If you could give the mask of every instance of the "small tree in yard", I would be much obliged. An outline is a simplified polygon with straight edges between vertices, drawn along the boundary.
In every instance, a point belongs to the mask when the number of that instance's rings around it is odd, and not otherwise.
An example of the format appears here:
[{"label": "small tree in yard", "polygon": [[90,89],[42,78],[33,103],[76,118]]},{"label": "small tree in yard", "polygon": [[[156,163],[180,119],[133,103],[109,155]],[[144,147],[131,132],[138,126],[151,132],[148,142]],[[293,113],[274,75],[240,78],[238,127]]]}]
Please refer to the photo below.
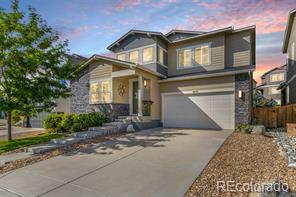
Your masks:
[{"label": "small tree in yard", "polygon": [[67,41],[59,42],[59,37],[36,12],[32,7],[28,9],[29,13],[26,18],[25,13],[19,10],[19,1],[13,0],[11,7],[12,11],[8,12],[0,8],[0,111],[5,111],[8,115],[8,139],[12,140],[11,127],[12,111],[16,110],[28,115],[35,113],[40,109],[45,110],[52,108],[55,100],[60,97],[67,97],[69,94],[69,89],[65,83],[61,83],[62,80],[68,80],[72,78],[72,74],[76,68],[69,62],[66,54],[67,52]]}]

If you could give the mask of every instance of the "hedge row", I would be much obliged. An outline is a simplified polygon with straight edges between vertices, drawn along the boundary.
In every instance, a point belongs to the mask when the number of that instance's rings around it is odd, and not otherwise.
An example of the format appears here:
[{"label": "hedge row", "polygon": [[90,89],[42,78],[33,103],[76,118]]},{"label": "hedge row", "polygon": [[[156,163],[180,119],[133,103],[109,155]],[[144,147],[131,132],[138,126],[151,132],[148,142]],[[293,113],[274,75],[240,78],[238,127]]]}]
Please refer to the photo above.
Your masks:
[{"label": "hedge row", "polygon": [[93,127],[100,126],[104,123],[107,122],[107,117],[100,113],[95,112],[97,113],[81,114],[52,114],[48,115],[44,121],[44,128],[53,133],[75,132],[83,131],[88,129],[88,127]]}]

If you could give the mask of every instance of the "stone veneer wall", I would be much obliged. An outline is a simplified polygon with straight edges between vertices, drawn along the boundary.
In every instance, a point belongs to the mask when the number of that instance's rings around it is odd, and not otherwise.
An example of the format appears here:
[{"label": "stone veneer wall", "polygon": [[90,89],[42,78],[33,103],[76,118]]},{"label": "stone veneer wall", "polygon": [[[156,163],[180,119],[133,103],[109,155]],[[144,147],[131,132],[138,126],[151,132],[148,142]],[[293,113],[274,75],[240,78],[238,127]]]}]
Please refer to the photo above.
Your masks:
[{"label": "stone veneer wall", "polygon": [[89,104],[89,80],[90,78],[89,69],[87,66],[87,68],[80,72],[79,76],[74,80],[71,81],[71,86],[70,84],[71,92],[70,105],[71,113],[81,113],[100,112],[106,115],[110,120],[114,120],[115,119],[119,116],[124,116],[129,115],[129,104],[109,103],[111,104]]},{"label": "stone veneer wall", "polygon": [[[252,109],[252,98],[253,94],[251,84],[252,77],[248,74],[244,74],[236,74],[235,77],[235,124],[236,126],[240,124],[249,124],[251,123]],[[244,94],[244,99],[238,98],[238,90],[242,90]]]}]

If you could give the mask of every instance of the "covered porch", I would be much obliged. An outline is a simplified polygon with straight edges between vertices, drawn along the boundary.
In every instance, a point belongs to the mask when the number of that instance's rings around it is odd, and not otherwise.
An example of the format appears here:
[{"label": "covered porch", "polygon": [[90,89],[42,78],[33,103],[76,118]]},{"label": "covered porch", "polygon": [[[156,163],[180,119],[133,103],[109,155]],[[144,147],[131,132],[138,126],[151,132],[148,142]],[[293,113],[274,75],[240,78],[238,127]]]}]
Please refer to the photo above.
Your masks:
[{"label": "covered porch", "polygon": [[112,98],[113,96],[112,103],[123,103],[129,105],[129,115],[142,117],[143,116],[148,117],[152,115],[152,107],[154,103],[151,92],[153,88],[151,87],[152,83],[154,77],[149,77],[149,75],[139,72],[137,68],[132,69],[123,69],[115,70],[111,73],[112,83]]},{"label": "covered porch", "polygon": [[130,116],[138,118],[147,122],[156,121],[160,122],[160,93],[158,80],[164,76],[141,65],[136,64],[107,57],[95,55],[82,65],[80,69],[80,76],[78,76],[76,80],[71,82],[71,113],[78,113],[101,112],[105,114],[110,120],[114,120],[121,116]]}]

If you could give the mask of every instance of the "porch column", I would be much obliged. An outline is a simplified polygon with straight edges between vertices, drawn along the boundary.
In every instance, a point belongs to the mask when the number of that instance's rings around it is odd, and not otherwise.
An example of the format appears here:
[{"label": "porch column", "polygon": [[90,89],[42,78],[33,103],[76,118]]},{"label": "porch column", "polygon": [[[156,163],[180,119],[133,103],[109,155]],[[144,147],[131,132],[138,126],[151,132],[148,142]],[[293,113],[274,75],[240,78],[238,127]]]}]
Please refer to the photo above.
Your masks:
[{"label": "porch column", "polygon": [[143,116],[142,109],[143,92],[143,78],[140,74],[138,77],[138,116]]}]

